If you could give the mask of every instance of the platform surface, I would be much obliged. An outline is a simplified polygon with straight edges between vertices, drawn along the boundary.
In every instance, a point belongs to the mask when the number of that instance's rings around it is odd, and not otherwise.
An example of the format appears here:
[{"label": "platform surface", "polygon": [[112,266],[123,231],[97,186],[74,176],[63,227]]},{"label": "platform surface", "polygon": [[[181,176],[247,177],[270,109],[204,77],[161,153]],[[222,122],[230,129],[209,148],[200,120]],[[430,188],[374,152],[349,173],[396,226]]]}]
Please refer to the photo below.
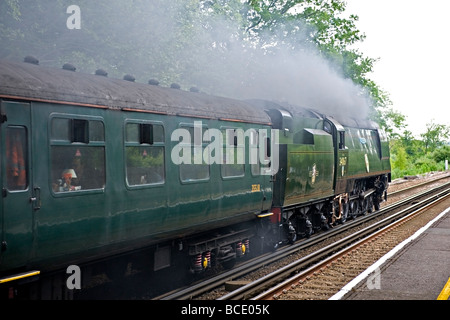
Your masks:
[{"label": "platform surface", "polygon": [[422,230],[420,234],[389,256],[387,255],[367,270],[366,274],[343,290],[332,299],[359,300],[438,300],[448,300],[450,292],[450,207]]}]

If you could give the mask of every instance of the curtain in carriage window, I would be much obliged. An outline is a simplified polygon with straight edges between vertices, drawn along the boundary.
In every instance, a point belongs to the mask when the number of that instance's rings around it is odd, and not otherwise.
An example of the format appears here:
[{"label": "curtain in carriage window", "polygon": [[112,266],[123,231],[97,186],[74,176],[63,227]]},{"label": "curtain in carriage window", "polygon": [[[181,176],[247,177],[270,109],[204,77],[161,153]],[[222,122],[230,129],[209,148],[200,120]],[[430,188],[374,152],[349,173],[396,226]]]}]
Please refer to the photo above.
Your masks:
[{"label": "curtain in carriage window", "polygon": [[27,163],[28,159],[27,148],[27,132],[25,127],[17,126],[9,126],[6,130],[6,167],[7,185],[7,189],[11,191],[24,190],[28,189]]}]

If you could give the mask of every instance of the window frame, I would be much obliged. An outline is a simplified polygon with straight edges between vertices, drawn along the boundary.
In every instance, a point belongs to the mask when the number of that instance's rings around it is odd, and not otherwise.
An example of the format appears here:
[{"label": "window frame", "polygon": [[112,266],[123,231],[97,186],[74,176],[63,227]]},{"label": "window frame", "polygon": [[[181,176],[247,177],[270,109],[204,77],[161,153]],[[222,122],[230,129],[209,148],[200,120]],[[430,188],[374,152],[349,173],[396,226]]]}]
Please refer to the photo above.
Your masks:
[{"label": "window frame", "polygon": [[[30,186],[29,166],[30,160],[29,148],[28,127],[24,125],[8,125],[5,130],[5,137],[6,141],[5,152],[6,150],[5,159],[5,188],[8,192],[12,193],[21,192],[25,192],[29,190]],[[12,150],[8,150],[6,149],[12,145],[12,141],[8,141],[10,137],[13,138],[12,132],[16,130],[21,130],[20,134],[23,139],[21,142],[21,155],[17,155],[18,158],[18,163],[16,164],[11,163],[13,158],[12,154]],[[8,171],[10,168],[16,166],[17,166],[17,173],[19,178],[22,170],[25,172],[23,173],[25,181],[25,186],[23,187],[16,186],[16,188],[12,185]],[[19,163],[19,162],[23,162],[23,164]]]},{"label": "window frame", "polygon": [[[128,190],[131,190],[160,187],[166,184],[167,177],[166,134],[166,128],[163,122],[151,120],[131,118],[127,118],[124,120],[123,133],[123,154],[124,164],[123,162],[125,185]],[[161,181],[141,184],[130,184],[128,177],[127,154],[127,147],[158,148],[162,148],[163,152],[163,171],[162,169],[163,176]],[[138,132],[138,136],[136,141],[127,141],[127,125],[134,124],[139,125]],[[162,141],[156,141],[153,130],[154,126],[161,126],[162,130]],[[149,139],[144,139],[143,135],[149,135],[145,126],[149,126],[151,129]]]},{"label": "window frame", "polygon": [[[220,163],[220,175],[223,180],[240,179],[244,178],[246,174],[246,158],[247,160],[246,139],[245,132],[243,128],[228,126],[221,126],[220,129],[222,135],[223,141],[222,145],[223,159],[224,162],[227,158],[227,148],[232,147],[234,155],[234,160],[238,160],[238,150],[241,149],[243,156],[244,163],[239,165],[242,165],[242,173],[238,175],[224,175],[225,165],[228,165],[224,163]],[[243,141],[239,141],[237,134],[237,130],[242,130],[243,134]],[[233,131],[232,135],[229,135],[231,129]],[[250,142],[248,145],[250,146]]]},{"label": "window frame", "polygon": [[[107,173],[106,130],[107,132],[106,124],[103,117],[79,114],[55,113],[51,113],[49,117],[48,128],[49,157],[48,158],[49,164],[48,168],[49,186],[51,190],[51,194],[55,197],[63,197],[104,193],[107,185]],[[53,168],[53,156],[52,152],[53,147],[92,148],[103,148],[103,163],[104,179],[103,187],[84,189],[69,191],[55,191],[52,185],[56,182],[52,180]],[[73,141],[72,137],[74,120],[77,121],[83,120],[88,122],[93,121],[98,121],[102,123],[103,127],[103,141],[94,140],[90,141],[89,138],[89,128],[87,128],[87,141],[81,142],[77,141]],[[54,119],[65,119],[69,120],[70,126],[68,129],[68,140],[58,139],[54,139],[53,134],[53,123]]]},{"label": "window frame", "polygon": [[[211,180],[211,164],[202,163],[203,166],[207,166],[207,171],[208,175],[206,178],[194,179],[182,179],[182,166],[187,164],[181,164],[177,165],[178,167],[178,177],[181,184],[185,184],[206,183]],[[197,147],[194,140],[195,134],[195,127],[196,129],[195,123],[182,122],[178,124],[178,128],[187,130],[190,132],[191,136],[190,146],[191,150],[191,157],[193,157],[195,152],[193,148]],[[201,144],[202,160],[204,163],[203,154],[204,150],[208,147],[209,143],[204,141],[203,139],[205,131],[209,129],[208,125],[202,122],[201,125],[202,130],[201,137]],[[190,130],[190,129],[192,129],[192,135]],[[190,164],[193,165],[198,165],[196,164]],[[176,142],[181,143],[182,142]]]}]

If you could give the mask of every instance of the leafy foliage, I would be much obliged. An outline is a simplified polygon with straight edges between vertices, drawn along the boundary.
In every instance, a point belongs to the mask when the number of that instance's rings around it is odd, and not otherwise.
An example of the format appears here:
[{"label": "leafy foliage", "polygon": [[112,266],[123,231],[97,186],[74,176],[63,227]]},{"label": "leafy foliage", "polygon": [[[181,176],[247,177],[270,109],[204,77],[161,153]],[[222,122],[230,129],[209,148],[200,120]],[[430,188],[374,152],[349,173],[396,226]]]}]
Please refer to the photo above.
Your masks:
[{"label": "leafy foliage", "polygon": [[[445,160],[450,160],[450,147],[446,141],[450,137],[449,132],[450,128],[448,126],[437,124],[433,122],[427,124],[426,132],[420,135],[422,139],[415,139],[410,131],[406,130],[401,134],[395,132],[391,132],[391,155],[392,175],[394,179],[407,175],[412,175],[419,174],[431,171],[441,171],[445,169]],[[390,119],[394,124],[396,129],[406,128],[405,120],[405,116],[395,112],[391,115],[396,119]]]}]

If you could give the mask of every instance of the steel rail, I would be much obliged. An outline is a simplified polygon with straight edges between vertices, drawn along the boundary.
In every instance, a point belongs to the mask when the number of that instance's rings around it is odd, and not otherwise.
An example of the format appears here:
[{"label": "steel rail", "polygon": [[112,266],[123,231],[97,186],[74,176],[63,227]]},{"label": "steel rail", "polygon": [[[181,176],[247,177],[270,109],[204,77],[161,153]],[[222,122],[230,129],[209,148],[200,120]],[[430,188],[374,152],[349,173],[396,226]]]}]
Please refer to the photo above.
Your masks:
[{"label": "steel rail", "polygon": [[[399,217],[390,223],[382,223],[378,228],[375,225],[367,228],[366,236],[346,247],[307,269],[302,271],[272,288],[253,298],[253,300],[271,300],[275,299],[286,290],[299,281],[303,280],[317,272],[318,272],[331,262],[348,254],[363,244],[368,242],[384,234],[389,230],[411,219],[425,210],[426,210],[447,199],[450,195],[450,188],[436,195],[422,201],[414,206],[415,209],[406,209],[396,214]],[[384,219],[388,221],[392,219]]]},{"label": "steel rail", "polygon": [[[384,215],[390,212],[426,196],[436,191],[437,189],[450,187],[450,182],[435,188],[430,189],[415,195],[410,196],[402,200],[384,207],[377,211],[358,218],[352,221],[348,221],[344,224],[336,227],[326,232],[322,232],[315,235],[308,239],[301,239],[294,244],[289,246],[282,247],[275,252],[263,255],[248,262],[211,278],[189,286],[180,290],[153,298],[156,300],[188,300],[200,295],[208,291],[224,285],[228,281],[234,280],[259,269],[263,266],[268,265],[290,255],[313,246],[323,241],[328,238],[338,234]],[[231,293],[225,296],[231,298]]]},{"label": "steel rail", "polygon": [[[366,241],[376,232],[384,231],[394,223],[409,217],[417,212],[422,210],[425,206],[432,204],[436,201],[440,200],[444,197],[450,196],[450,187],[419,202],[415,203],[410,207],[404,209],[378,222],[323,248],[255,281],[228,294],[218,300],[239,300],[252,298],[256,292],[260,292],[272,286],[276,287],[263,293],[252,299],[259,300],[269,299],[275,294],[288,286],[293,282],[305,276],[318,270],[331,261],[351,250],[362,242]],[[305,270],[308,266],[312,266]]]},{"label": "steel rail", "polygon": [[406,192],[423,186],[445,179],[450,177],[450,174],[447,174],[431,180],[415,185],[402,189],[400,189],[396,191],[390,192],[389,195],[390,196]]}]

